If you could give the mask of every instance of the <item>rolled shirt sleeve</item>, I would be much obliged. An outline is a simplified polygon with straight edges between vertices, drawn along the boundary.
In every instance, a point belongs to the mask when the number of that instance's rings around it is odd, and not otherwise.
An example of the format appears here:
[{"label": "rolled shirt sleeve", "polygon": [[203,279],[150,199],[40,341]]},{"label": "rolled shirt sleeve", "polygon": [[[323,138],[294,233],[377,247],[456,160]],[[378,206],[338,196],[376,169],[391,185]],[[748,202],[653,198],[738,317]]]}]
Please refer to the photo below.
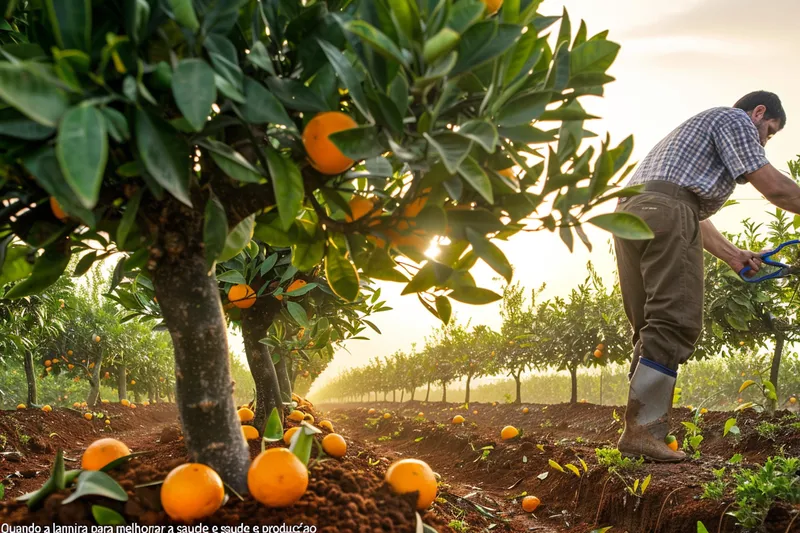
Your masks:
[{"label": "rolled shirt sleeve", "polygon": [[738,184],[747,183],[746,175],[756,171],[769,163],[764,148],[760,143],[757,129],[746,115],[742,114],[734,120],[722,121],[714,131],[713,140],[722,163]]}]

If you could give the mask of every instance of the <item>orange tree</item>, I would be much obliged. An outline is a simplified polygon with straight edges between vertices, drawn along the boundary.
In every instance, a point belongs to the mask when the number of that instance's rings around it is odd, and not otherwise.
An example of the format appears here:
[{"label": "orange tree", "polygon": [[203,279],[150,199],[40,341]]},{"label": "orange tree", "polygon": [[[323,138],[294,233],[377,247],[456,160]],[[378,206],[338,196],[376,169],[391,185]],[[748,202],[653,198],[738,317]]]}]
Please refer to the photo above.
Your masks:
[{"label": "orange tree", "polygon": [[502,322],[500,335],[494,344],[490,357],[498,373],[503,372],[514,378],[516,387],[515,403],[521,403],[521,377],[523,372],[539,368],[544,358],[544,352],[552,330],[547,323],[549,303],[536,305],[534,290],[531,294],[531,301],[527,302],[524,289],[518,282],[504,287],[501,311]]},{"label": "orange tree", "polygon": [[[245,490],[248,459],[232,398],[225,322],[212,266],[233,232],[244,247],[254,226],[270,236],[264,242],[285,239],[305,264],[323,264],[333,291],[349,301],[358,297],[359,274],[406,283],[406,293],[419,293],[424,306],[444,319],[449,313],[449,299],[482,304],[499,296],[476,286],[468,272],[476,255],[507,276],[511,267],[490,239],[508,237],[526,225],[558,231],[569,245],[588,209],[621,193],[616,186],[630,153],[631,142],[581,149],[587,115],[579,101],[585,95],[601,95],[619,47],[602,33],[590,38],[582,24],[574,40],[567,15],[552,42],[543,32],[558,19],[537,14],[538,1],[506,0],[498,13],[488,13],[479,0],[370,2],[199,2],[172,0],[165,3],[74,3],[68,11],[36,3],[10,4],[6,12],[12,32],[4,32],[0,80],[3,152],[0,224],[6,245],[18,238],[37,250],[32,272],[5,295],[14,299],[39,292],[58,278],[73,254],[81,254],[81,266],[115,250],[128,254],[125,269],[141,268],[151,280],[174,345],[178,407],[191,459],[211,465],[237,491]],[[621,213],[590,218],[591,223],[630,236],[650,235],[641,221]],[[435,260],[423,256],[430,238],[444,233],[450,241]],[[350,209],[354,193],[373,205],[367,212]],[[398,254],[414,262],[397,269]],[[108,242],[101,253],[89,243]]]},{"label": "orange tree", "polygon": [[623,311],[620,290],[616,287],[608,293],[600,278],[589,262],[588,267],[590,274],[586,281],[571,291],[567,300],[556,297],[550,304],[549,338],[546,344],[546,365],[562,370],[568,370],[571,377],[571,403],[577,403],[577,369],[581,366],[594,367],[614,362],[622,362],[629,359],[630,347],[629,325]]}]

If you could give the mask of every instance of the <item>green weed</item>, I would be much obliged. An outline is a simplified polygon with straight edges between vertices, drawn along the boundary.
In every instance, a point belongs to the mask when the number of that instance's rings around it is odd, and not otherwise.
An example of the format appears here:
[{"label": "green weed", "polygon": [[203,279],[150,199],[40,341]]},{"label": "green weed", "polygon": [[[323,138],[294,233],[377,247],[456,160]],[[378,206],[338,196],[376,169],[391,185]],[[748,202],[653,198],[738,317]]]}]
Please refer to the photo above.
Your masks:
[{"label": "green weed", "polygon": [[769,457],[762,468],[754,470],[744,470],[734,475],[736,509],[728,514],[736,518],[738,525],[748,529],[756,529],[762,527],[767,514],[772,506],[777,501],[784,501],[791,504],[800,503],[800,458]]},{"label": "green weed", "polygon": [[599,466],[606,467],[609,471],[629,471],[638,469],[644,463],[644,459],[640,458],[635,460],[627,457],[623,457],[620,451],[615,448],[599,448],[595,450]]},{"label": "green weed", "polygon": [[774,440],[778,433],[781,428],[778,424],[775,424],[767,421],[763,421],[757,425],[755,429],[759,436],[765,439],[770,440]]},{"label": "green weed", "polygon": [[708,499],[718,501],[723,499],[727,490],[727,484],[724,479],[725,469],[724,467],[719,469],[713,470],[714,480],[702,484],[703,492],[700,499]]}]

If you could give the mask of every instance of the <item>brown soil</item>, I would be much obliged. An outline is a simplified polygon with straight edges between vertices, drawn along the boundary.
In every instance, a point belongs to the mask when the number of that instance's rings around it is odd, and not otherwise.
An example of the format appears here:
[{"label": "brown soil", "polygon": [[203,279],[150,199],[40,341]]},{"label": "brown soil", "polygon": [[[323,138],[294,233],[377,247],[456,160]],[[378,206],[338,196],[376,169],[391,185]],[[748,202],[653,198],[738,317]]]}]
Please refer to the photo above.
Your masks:
[{"label": "brown soil", "polygon": [[[721,468],[735,452],[743,456],[742,466],[751,466],[783,451],[788,456],[800,456],[800,431],[790,428],[785,412],[770,416],[750,412],[738,413],[739,438],[722,437],[725,421],[733,415],[726,412],[708,412],[699,421],[704,439],[700,458],[674,465],[646,464],[620,478],[598,465],[595,449],[615,444],[620,430],[623,409],[588,404],[528,405],[529,413],[523,414],[521,405],[470,404],[469,411],[452,404],[409,402],[341,405],[328,406],[334,423],[347,428],[356,437],[391,459],[400,456],[413,456],[427,461],[450,486],[448,501],[454,496],[462,496],[444,516],[452,520],[467,512],[466,522],[478,529],[505,522],[513,531],[565,531],[584,533],[603,526],[614,526],[613,531],[676,533],[696,532],[696,523],[702,520],[710,531],[735,532],[734,519],[725,514],[732,499],[719,502],[700,498],[703,483],[713,479],[712,469]],[[765,531],[785,533],[794,515],[800,512],[800,506],[776,505],[768,517]],[[681,443],[686,432],[680,422],[693,420],[688,409],[675,409],[673,421],[674,433]],[[533,516],[522,511],[519,499],[523,492],[540,497],[542,503]],[[766,420],[782,426],[773,441],[759,436],[755,427]],[[651,481],[643,497],[632,496],[625,488],[650,475]],[[498,436],[505,425],[513,425],[524,432],[520,439],[502,441]],[[556,471],[549,463],[551,459],[562,465],[577,465],[582,477]],[[366,415],[367,407],[394,414],[390,421]],[[467,418],[463,426],[450,424],[456,413]],[[483,515],[472,503],[494,510]],[[800,517],[790,529],[800,533]],[[588,470],[584,472],[579,459],[586,461]],[[417,418],[418,411],[425,414],[424,421]]]},{"label": "brown soil", "polygon": [[[0,524],[93,524],[90,505],[100,503],[121,513],[129,523],[148,525],[175,524],[160,508],[159,486],[139,486],[162,480],[171,469],[189,460],[177,425],[175,405],[156,405],[132,410],[118,406],[108,406],[114,431],[103,430],[104,422],[84,421],[80,412],[59,409],[51,413],[30,410],[0,413],[0,433],[8,435],[6,450],[20,450],[23,455],[9,454],[0,459],[0,474],[5,479],[7,500],[40,487],[47,478],[55,447],[65,447],[65,457],[78,461],[84,447],[97,437],[112,436],[126,442],[132,451],[154,451],[152,455],[138,457],[110,473],[129,494],[129,502],[123,503],[96,499],[89,501],[82,499],[66,505],[60,503],[70,493],[66,491],[49,496],[41,508],[31,513],[24,504],[11,501],[0,505]],[[319,461],[310,467],[309,489],[299,502],[287,509],[269,509],[246,496],[243,501],[234,496],[214,515],[202,523],[210,525],[266,525],[295,524],[316,525],[319,532],[416,532],[415,495],[397,496],[382,481],[387,461],[373,462],[360,443],[350,440],[344,431],[349,453],[343,460],[327,459]],[[423,521],[441,531],[452,531],[433,512],[422,515]],[[253,441],[250,445],[251,458],[260,452],[260,443]],[[69,461],[66,468],[76,468],[79,462]],[[43,443],[34,450],[31,445],[35,440]]]}]

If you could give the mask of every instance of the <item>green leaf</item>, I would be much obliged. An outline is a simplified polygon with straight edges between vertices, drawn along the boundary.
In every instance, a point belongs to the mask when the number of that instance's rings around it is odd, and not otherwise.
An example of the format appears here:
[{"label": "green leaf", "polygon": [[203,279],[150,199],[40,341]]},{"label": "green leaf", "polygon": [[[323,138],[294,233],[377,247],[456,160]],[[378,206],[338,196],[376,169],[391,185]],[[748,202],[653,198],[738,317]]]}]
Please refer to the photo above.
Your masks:
[{"label": "green leaf", "polygon": [[217,96],[214,78],[214,70],[203,60],[198,58],[180,59],[172,78],[172,93],[178,108],[195,131],[201,131],[205,126]]},{"label": "green leaf", "polygon": [[401,293],[401,295],[413,294],[426,291],[439,283],[439,280],[436,274],[436,266],[434,262],[428,261],[414,276]]},{"label": "green leaf", "polygon": [[459,128],[458,133],[476,142],[484,148],[490,154],[494,153],[498,142],[498,133],[496,128],[489,122],[485,120],[475,119],[466,122]]},{"label": "green leaf", "polygon": [[471,228],[466,228],[466,235],[475,253],[489,265],[494,270],[510,283],[513,274],[513,270],[508,260],[499,248],[483,235],[475,231]]},{"label": "green leaf", "polygon": [[0,63],[0,99],[18,110],[26,116],[40,124],[50,127],[55,127],[69,106],[66,93],[53,85],[51,81],[39,75],[38,71],[24,63],[12,63],[4,61]]},{"label": "green leaf", "polygon": [[91,511],[97,525],[102,526],[109,526],[126,525],[126,522],[123,516],[111,509],[100,505],[92,505]]},{"label": "green leaf", "polygon": [[498,127],[505,127],[527,125],[541,117],[545,111],[552,98],[552,93],[548,91],[546,92],[539,92],[530,94],[513,99],[506,103],[500,111],[495,121]]},{"label": "green leaf", "polygon": [[486,5],[479,0],[461,0],[452,6],[448,14],[447,26],[461,35],[471,26],[480,19],[486,9]]},{"label": "green leaf", "polygon": [[449,132],[445,132],[432,136],[428,133],[424,133],[425,139],[430,143],[431,147],[438,152],[445,167],[450,174],[455,174],[464,160],[468,157],[469,152],[472,146],[472,142],[468,139],[456,133]]},{"label": "green leaf", "polygon": [[119,143],[126,141],[130,138],[130,133],[126,117],[115,109],[107,106],[100,109],[106,123],[106,128],[108,132],[115,141]]},{"label": "green leaf", "polygon": [[73,49],[89,51],[92,32],[92,9],[91,0],[46,0],[46,7],[56,41],[61,49]]},{"label": "green leaf", "polygon": [[66,504],[86,496],[97,496],[124,502],[128,500],[128,496],[124,489],[112,478],[106,473],[99,471],[82,471],[78,477],[75,491],[61,503]]},{"label": "green leaf", "polygon": [[294,321],[299,325],[305,328],[309,328],[308,316],[304,308],[297,302],[289,301],[287,304],[287,310]]},{"label": "green leaf", "polygon": [[698,521],[697,524],[697,533],[709,533],[708,529],[705,526],[701,521]]},{"label": "green leaf", "polygon": [[386,151],[379,141],[378,132],[376,126],[360,126],[330,134],[328,138],[332,142],[340,149],[345,156],[356,161],[378,157]]},{"label": "green leaf", "polygon": [[452,74],[457,74],[474,69],[484,63],[502,54],[512,46],[519,38],[523,28],[515,24],[498,24],[493,20],[476,23],[462,35],[458,50],[458,62],[453,70]]},{"label": "green leaf", "polygon": [[217,258],[217,262],[224,262],[230,260],[241,252],[249,243],[252,238],[254,232],[255,218],[251,215],[240,222],[228,235],[226,239],[224,248]]},{"label": "green leaf", "polygon": [[745,380],[741,385],[738,391],[739,395],[740,394],[745,390],[756,383],[755,382],[754,380]]},{"label": "green leaf", "polygon": [[373,120],[369,110],[366,97],[355,69],[339,49],[329,42],[317,39],[317,41],[333,67],[342,83],[348,91],[353,102],[359,110],[368,120]]},{"label": "green leaf", "polygon": [[271,59],[264,44],[260,41],[257,41],[252,47],[247,57],[247,60],[254,65],[260,68],[273,76],[276,75]]},{"label": "green leaf", "polygon": [[355,301],[359,293],[359,278],[357,270],[354,264],[347,256],[345,251],[329,242],[325,256],[325,274],[330,287],[336,295],[345,300],[350,302]]},{"label": "green leaf", "polygon": [[11,246],[7,251],[2,266],[2,271],[0,271],[0,286],[15,282],[28,276],[32,271],[33,267],[27,259],[30,249],[28,246]]},{"label": "green leaf", "polygon": [[320,430],[312,426],[306,422],[302,422],[300,428],[292,438],[289,449],[300,459],[303,464],[307,465],[310,459],[312,447],[314,443],[314,439],[313,435],[322,433]]},{"label": "green leaf", "polygon": [[92,251],[82,256],[76,265],[75,269],[73,273],[73,277],[79,277],[85,274],[91,267],[94,263],[98,256],[98,252]]},{"label": "green leaf", "polygon": [[729,418],[725,423],[723,433],[723,437],[727,436],[727,435],[731,430],[732,428],[736,426],[737,421],[736,418]]},{"label": "green leaf", "polygon": [[268,146],[267,151],[267,159],[270,177],[272,182],[282,227],[284,231],[289,229],[302,208],[305,195],[303,179],[301,174],[295,163],[291,160],[283,157],[280,153]]},{"label": "green leaf", "polygon": [[197,143],[207,149],[212,158],[216,164],[226,175],[235,180],[243,182],[254,183],[260,183],[265,180],[265,176],[252,164],[243,156],[228,145],[224,143],[210,139],[206,139]]},{"label": "green leaf", "polygon": [[63,116],[58,129],[56,152],[64,177],[78,199],[85,208],[92,209],[97,202],[108,155],[108,141],[103,116],[94,106],[82,105],[69,109]]},{"label": "green leaf", "polygon": [[452,299],[469,304],[478,305],[487,304],[502,299],[502,296],[490,290],[477,287],[462,286],[455,289],[447,295]]},{"label": "green leaf", "polygon": [[297,128],[295,124],[292,120],[279,100],[259,82],[247,76],[244,80],[244,89],[245,103],[237,106],[238,109],[243,119],[252,124],[261,124],[268,123],[286,126],[290,130],[296,132]]},{"label": "green leaf", "polygon": [[736,453],[727,461],[730,464],[738,464],[742,462],[743,458],[742,454]]},{"label": "green leaf", "polygon": [[304,295],[318,287],[318,284],[314,283],[308,283],[297,289],[291,291],[287,291],[283,293],[286,296],[295,297]]},{"label": "green leaf", "polygon": [[167,123],[158,117],[151,114],[141,108],[137,108],[135,117],[136,145],[146,170],[158,184],[168,191],[177,199],[187,205],[191,206],[189,187],[189,166],[190,162],[189,148],[174,129]]},{"label": "green leaf", "polygon": [[240,271],[236,270],[229,270],[217,276],[217,281],[220,282],[235,284],[245,284],[247,283],[243,275]]},{"label": "green leaf", "polygon": [[490,203],[494,203],[494,197],[490,179],[477,161],[469,156],[460,164],[458,172],[464,180],[468,183],[485,199]]},{"label": "green leaf", "polygon": [[0,135],[12,137],[19,139],[30,140],[42,140],[51,136],[55,133],[55,129],[50,127],[44,126],[25,117],[15,109],[7,108],[0,111]]},{"label": "green leaf", "polygon": [[452,314],[452,305],[449,299],[446,296],[440,295],[436,297],[436,309],[440,319],[444,324],[448,324]]},{"label": "green leaf", "polygon": [[5,298],[12,299],[28,296],[39,293],[57,281],[65,270],[69,263],[70,257],[69,250],[59,250],[54,247],[46,250],[36,261],[34,265],[30,276],[11,288],[6,294]]},{"label": "green leaf", "polygon": [[596,119],[600,117],[588,114],[577,100],[571,100],[570,102],[555,109],[546,111],[540,115],[539,120],[544,121],[578,121]]},{"label": "green leaf", "polygon": [[144,188],[139,188],[136,192],[125,205],[125,209],[123,215],[117,228],[116,238],[118,249],[125,249],[125,244],[127,237],[134,225],[141,200],[144,192]]},{"label": "green leaf", "polygon": [[611,41],[603,40],[589,41],[579,45],[572,50],[570,54],[570,70],[571,76],[588,72],[597,73],[605,73],[614,61],[620,49],[620,45]]},{"label": "green leaf", "polygon": [[629,213],[621,212],[615,212],[596,216],[588,220],[588,222],[605,230],[622,239],[637,240],[645,240],[654,238],[653,233],[644,221],[637,216]]},{"label": "green leaf", "polygon": [[195,33],[199,28],[199,22],[195,13],[192,0],[168,0],[168,3],[174,15],[174,19],[181,25]]},{"label": "green leaf", "polygon": [[262,433],[264,439],[270,442],[276,442],[282,440],[283,436],[283,428],[279,411],[278,411],[277,407],[273,407],[273,408]]},{"label": "green leaf", "polygon": [[206,204],[204,214],[204,250],[207,268],[211,269],[214,263],[224,249],[227,240],[228,232],[228,227],[226,214],[224,208],[218,198],[212,192]]},{"label": "green leaf", "polygon": [[[453,29],[445,27],[439,31],[425,42],[423,50],[423,58],[426,64],[432,64],[440,58],[455,48],[459,43],[461,39],[461,35]],[[448,71],[456,66],[454,65],[448,68]]]},{"label": "green leaf", "polygon": [[286,79],[277,77],[268,77],[267,84],[271,92],[288,108],[304,112],[322,112],[331,110],[322,98],[314,91],[297,80]]},{"label": "green leaf", "polygon": [[345,29],[357,36],[363,41],[372,47],[379,53],[385,57],[394,60],[407,67],[408,64],[401,51],[393,41],[382,32],[367,22],[362,20],[354,20],[345,24]]},{"label": "green leaf", "polygon": [[304,271],[313,269],[323,260],[325,252],[325,241],[321,239],[310,243],[295,243],[291,245],[292,256],[291,260],[293,265],[300,271]]}]

